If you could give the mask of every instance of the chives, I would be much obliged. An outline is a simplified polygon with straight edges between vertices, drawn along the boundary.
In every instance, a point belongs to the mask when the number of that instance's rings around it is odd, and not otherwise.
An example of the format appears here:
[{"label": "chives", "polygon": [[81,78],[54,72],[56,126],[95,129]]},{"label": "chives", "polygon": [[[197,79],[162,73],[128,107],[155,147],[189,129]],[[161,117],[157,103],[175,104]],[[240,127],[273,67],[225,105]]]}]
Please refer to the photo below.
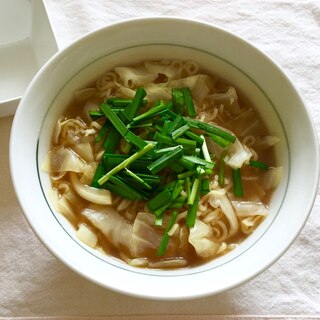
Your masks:
[{"label": "chives", "polygon": [[102,187],[98,184],[98,180],[105,174],[105,169],[102,163],[100,163],[97,168],[91,184],[92,187],[98,188]]},{"label": "chives", "polygon": [[186,177],[185,182],[186,182],[186,186],[187,200],[188,203],[191,203],[190,197],[191,191],[191,186],[190,177]]},{"label": "chives", "polygon": [[149,171],[153,174],[157,173],[158,172],[168,166],[174,161],[182,157],[183,153],[183,150],[181,146],[177,146],[174,150],[168,152],[161,157],[159,158],[147,167]]},{"label": "chives", "polygon": [[167,148],[158,149],[154,150],[154,154],[157,156],[161,156],[167,153],[168,152],[172,151],[176,149],[176,147],[165,147]]},{"label": "chives", "polygon": [[140,198],[136,196],[136,194],[130,192],[130,191],[123,189],[123,188],[109,182],[108,182],[104,184],[103,187],[109,190],[115,194],[116,194],[122,197],[131,200],[135,200]]},{"label": "chives", "polygon": [[208,150],[206,142],[203,135],[201,135],[202,140],[203,138],[202,151],[203,155],[205,160],[210,162],[212,161]]},{"label": "chives", "polygon": [[230,142],[234,143],[236,139],[236,137],[228,132],[220,128],[207,123],[204,123],[198,120],[191,119],[187,118],[185,118],[190,127],[199,129],[203,130],[208,133],[214,134],[219,136]]},{"label": "chives", "polygon": [[[110,170],[118,165],[130,157],[129,155],[121,154],[113,154],[107,153],[105,152],[103,156],[102,161],[104,165],[107,170]],[[136,170],[141,171],[146,171],[146,167],[154,160],[143,157],[141,157],[130,164],[130,168]]]},{"label": "chives", "polygon": [[233,187],[234,195],[237,197],[242,197],[243,195],[243,190],[241,177],[241,173],[240,168],[233,170]]},{"label": "chives", "polygon": [[184,170],[184,167],[182,166],[177,162],[174,162],[170,164],[170,168],[175,172],[179,174],[180,173]]},{"label": "chives", "polygon": [[225,139],[218,135],[214,134],[208,134],[209,137],[216,143],[223,148],[227,148],[231,143],[231,142]]},{"label": "chives", "polygon": [[206,178],[202,179],[201,184],[201,193],[205,195],[206,194],[210,192],[210,180],[207,176]]},{"label": "chives", "polygon": [[153,212],[166,205],[171,201],[171,192],[167,189],[164,190],[156,195],[155,197],[148,201],[147,206],[149,210],[149,211]]},{"label": "chives", "polygon": [[106,103],[102,103],[100,106],[100,108],[108,119],[112,124],[122,136],[125,136],[128,131],[127,127],[124,124],[119,118]]},{"label": "chives", "polygon": [[190,228],[194,227],[195,222],[197,215],[197,211],[199,202],[200,192],[200,188],[198,188],[195,198],[192,204],[190,205],[189,205],[186,222],[187,226]]},{"label": "chives", "polygon": [[173,226],[175,222],[178,215],[178,212],[174,210],[167,226],[159,247],[157,253],[158,256],[162,256],[164,255],[168,245],[170,237],[169,237],[168,233]]},{"label": "chives", "polygon": [[260,161],[252,160],[250,160],[249,164],[250,166],[258,168],[262,170],[268,170],[269,168],[270,167],[266,164]]},{"label": "chives", "polygon": [[144,113],[137,116],[131,121],[136,122],[143,120],[149,119],[151,117],[164,110],[169,108],[169,105],[165,104],[162,100],[160,103],[160,104],[150,109]]},{"label": "chives", "polygon": [[191,131],[186,131],[184,134],[188,137],[192,139],[193,140],[194,140],[201,145],[203,144],[204,140],[203,136],[196,135],[196,134]]},{"label": "chives", "polygon": [[142,199],[143,197],[137,190],[131,187],[126,183],[119,178],[120,177],[110,176],[110,182],[115,185],[117,186],[126,192],[126,194],[130,194],[134,195],[136,199]]},{"label": "chives", "polygon": [[172,202],[168,208],[177,208],[175,209],[182,208],[184,206],[187,199],[185,197],[181,196],[180,196],[173,202]]},{"label": "chives", "polygon": [[175,140],[181,136],[187,131],[188,131],[190,127],[186,123],[186,125],[180,127],[173,131],[171,134],[172,139]]},{"label": "chives", "polygon": [[181,89],[173,88],[172,91],[172,97],[173,109],[176,113],[181,114],[183,114],[185,102],[185,99],[183,93]]},{"label": "chives", "polygon": [[182,116],[180,115],[179,114],[167,129],[166,132],[167,134],[171,134],[175,129],[179,127],[182,122],[184,121]]},{"label": "chives", "polygon": [[185,100],[186,106],[187,111],[190,117],[195,117],[196,115],[196,113],[193,101],[191,95],[190,89],[187,87],[186,87],[182,89],[183,95]]},{"label": "chives", "polygon": [[133,179],[144,187],[150,190],[153,188],[144,180],[133,172],[127,168],[125,168],[126,173],[133,178]]},{"label": "chives", "polygon": [[181,145],[186,149],[195,149],[196,147],[196,141],[188,139],[183,138],[179,138],[175,140],[175,142]]},{"label": "chives", "polygon": [[200,179],[198,177],[195,179],[194,180],[190,194],[190,196],[188,200],[188,204],[192,205],[196,197],[196,195],[198,191],[200,183]]},{"label": "chives", "polygon": [[183,156],[183,159],[191,162],[195,165],[199,165],[203,166],[208,169],[213,169],[215,165],[216,164],[211,161],[203,160],[203,159],[193,156],[185,156],[187,155]]},{"label": "chives", "polygon": [[108,98],[106,102],[112,107],[123,108],[127,107],[133,101],[130,99],[126,99],[114,97],[110,98]]},{"label": "chives", "polygon": [[142,156],[148,152],[152,149],[153,149],[153,144],[147,144],[143,149],[137,152],[125,160],[117,166],[115,167],[106,174],[101,178],[98,181],[99,185],[101,185],[107,181],[110,177],[123,169]]},{"label": "chives", "polygon": [[128,130],[124,137],[126,141],[133,144],[139,148],[139,149],[143,149],[147,144],[144,140],[130,131]]},{"label": "chives", "polygon": [[142,88],[138,87],[140,88],[137,88],[135,95],[132,101],[124,111],[124,112],[129,119],[132,120],[135,116],[139,107],[143,104],[143,100],[146,95],[146,91]]},{"label": "chives", "polygon": [[227,152],[225,151],[224,151],[221,156],[219,162],[218,179],[219,186],[223,188],[225,185],[225,157],[227,156]]},{"label": "chives", "polygon": [[89,113],[90,118],[93,120],[99,119],[100,118],[104,116],[103,112],[100,110],[90,110]]},{"label": "chives", "polygon": [[188,177],[189,177],[197,173],[195,170],[190,170],[192,171],[187,171],[177,175],[178,180],[179,179],[182,179]]},{"label": "chives", "polygon": [[106,121],[103,126],[99,133],[96,137],[95,140],[96,142],[100,142],[103,137],[105,136],[110,125],[108,121]]},{"label": "chives", "polygon": [[116,152],[115,151],[116,149],[118,144],[119,144],[121,138],[121,134],[118,132],[116,128],[112,127],[109,132],[103,144],[104,150],[105,148],[105,152],[110,153]]},{"label": "chives", "polygon": [[127,125],[127,128],[130,129],[135,128],[139,128],[152,127],[153,125],[153,121],[151,120],[147,120],[139,123],[136,123],[132,122]]}]

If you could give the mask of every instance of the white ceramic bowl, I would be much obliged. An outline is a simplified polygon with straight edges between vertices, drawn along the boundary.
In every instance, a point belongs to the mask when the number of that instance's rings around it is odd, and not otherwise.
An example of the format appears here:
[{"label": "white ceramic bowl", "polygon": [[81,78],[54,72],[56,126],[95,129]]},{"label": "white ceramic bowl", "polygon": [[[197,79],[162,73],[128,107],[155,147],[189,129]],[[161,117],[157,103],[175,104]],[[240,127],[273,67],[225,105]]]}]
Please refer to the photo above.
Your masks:
[{"label": "white ceramic bowl", "polygon": [[[19,106],[13,124],[10,148],[10,158],[11,172],[18,199],[27,219],[35,232],[49,250],[68,266],[88,279],[105,287],[124,293],[154,299],[180,299],[193,298],[221,292],[249,280],[267,268],[281,256],[298,235],[310,213],[314,200],[318,183],[319,169],[318,145],[315,132],[307,111],[297,91],[281,69],[267,56],[242,39],[222,29],[201,22],[172,18],[148,18],[128,21],[109,26],[85,36],[54,56],[37,74],[28,88]],[[235,250],[224,256],[198,267],[171,271],[148,270],[131,267],[111,257],[105,256],[79,242],[73,229],[59,213],[55,212],[46,196],[50,183],[48,175],[40,169],[49,147],[53,126],[69,100],[74,90],[94,79],[104,71],[117,65],[130,64],[144,60],[168,59],[197,60],[201,67],[220,75],[235,85],[253,101],[272,134],[281,138],[276,151],[277,162],[284,167],[283,179],[273,196],[270,206],[270,214],[256,231]]]}]

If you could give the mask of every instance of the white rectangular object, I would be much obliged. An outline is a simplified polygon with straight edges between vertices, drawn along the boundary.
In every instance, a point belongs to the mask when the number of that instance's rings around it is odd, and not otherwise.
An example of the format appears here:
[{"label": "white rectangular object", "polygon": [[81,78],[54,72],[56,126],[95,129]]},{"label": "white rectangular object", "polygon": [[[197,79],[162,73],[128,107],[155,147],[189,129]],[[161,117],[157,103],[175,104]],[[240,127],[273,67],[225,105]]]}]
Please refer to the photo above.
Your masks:
[{"label": "white rectangular object", "polygon": [[33,77],[41,67],[52,55],[58,51],[58,46],[48,17],[43,0],[0,0],[0,117],[13,115],[25,90]]}]

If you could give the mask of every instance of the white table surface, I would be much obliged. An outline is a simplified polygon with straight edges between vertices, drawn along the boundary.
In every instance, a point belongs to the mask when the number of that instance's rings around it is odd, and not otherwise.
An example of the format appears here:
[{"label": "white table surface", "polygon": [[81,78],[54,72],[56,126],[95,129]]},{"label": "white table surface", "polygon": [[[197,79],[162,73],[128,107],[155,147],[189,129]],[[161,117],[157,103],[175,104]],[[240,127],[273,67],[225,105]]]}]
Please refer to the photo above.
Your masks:
[{"label": "white table surface", "polygon": [[[169,302],[151,301],[120,295],[97,286],[80,277],[51,255],[35,236],[25,220],[17,202],[11,182],[9,171],[8,148],[12,117],[0,119],[0,317],[85,316],[119,316],[123,319],[130,315],[132,319],[140,315],[158,315],[157,319],[211,319],[215,315],[257,315],[274,317],[278,315],[320,316],[320,201],[318,192],[314,208],[304,229],[292,246],[275,264],[259,276],[242,286],[218,295],[191,301]],[[211,0],[130,0],[91,0],[46,0],[48,12],[60,48],[65,47],[79,36],[103,26],[128,18],[156,15],[167,15],[194,18],[215,24],[238,34],[265,52],[279,64],[293,81],[304,99],[319,132],[320,126],[320,0],[283,0],[279,1],[255,0],[223,1]],[[189,317],[171,317],[167,315],[189,315]],[[153,317],[142,317],[146,320]]]}]

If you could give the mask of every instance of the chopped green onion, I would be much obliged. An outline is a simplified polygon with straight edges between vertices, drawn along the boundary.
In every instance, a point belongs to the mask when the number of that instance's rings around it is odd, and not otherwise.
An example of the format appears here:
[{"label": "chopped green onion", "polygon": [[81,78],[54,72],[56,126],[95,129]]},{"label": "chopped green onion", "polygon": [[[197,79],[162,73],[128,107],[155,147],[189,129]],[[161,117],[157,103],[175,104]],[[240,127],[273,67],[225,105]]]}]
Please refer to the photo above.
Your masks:
[{"label": "chopped green onion", "polygon": [[177,173],[181,173],[184,169],[183,165],[182,167],[178,162],[174,162],[170,164],[170,168],[175,172]]},{"label": "chopped green onion", "polygon": [[182,208],[184,206],[187,199],[186,197],[180,196],[175,200],[175,201],[170,204],[168,208],[177,208],[175,209]]},{"label": "chopped green onion", "polygon": [[178,115],[179,114],[177,114],[171,110],[170,109],[166,109],[168,110],[165,110],[165,113],[170,119],[175,120]]},{"label": "chopped green onion", "polygon": [[90,118],[93,120],[100,119],[98,118],[104,117],[104,115],[102,111],[100,110],[90,110],[89,113]]},{"label": "chopped green onion", "polygon": [[189,156],[185,155],[181,158],[183,159],[193,163],[196,165],[200,165],[203,166],[208,169],[213,169],[215,165],[215,163],[211,161],[204,160],[200,158],[193,156]]},{"label": "chopped green onion", "polygon": [[234,195],[237,197],[242,197],[243,195],[243,189],[242,184],[241,173],[240,168],[238,168],[233,170],[233,187]]},{"label": "chopped green onion", "polygon": [[163,220],[163,215],[158,215],[160,216],[156,216],[155,221],[155,225],[158,226],[162,226]]},{"label": "chopped green onion", "polygon": [[157,173],[158,172],[168,166],[173,162],[178,159],[182,157],[183,153],[183,149],[180,145],[176,146],[174,150],[168,152],[161,157],[156,160],[151,164],[147,167],[149,171],[153,174]]},{"label": "chopped green onion", "polygon": [[196,146],[196,141],[188,139],[183,138],[179,138],[175,140],[175,142],[181,145],[185,149],[190,149],[195,150]]},{"label": "chopped green onion", "polygon": [[172,100],[174,113],[175,112],[179,114],[183,114],[185,102],[184,96],[182,90],[177,88],[172,88]]},{"label": "chopped green onion", "polygon": [[119,144],[121,138],[121,134],[119,133],[115,127],[112,127],[109,132],[103,144],[103,146],[105,150],[106,153],[114,153],[118,144]]},{"label": "chopped green onion", "polygon": [[191,171],[187,171],[179,174],[177,176],[178,179],[183,179],[187,177],[194,176],[192,175],[196,174],[196,171],[194,170],[189,170]]},{"label": "chopped green onion", "polygon": [[194,180],[190,194],[190,196],[188,200],[188,204],[191,205],[192,205],[195,200],[199,187],[200,183],[200,178],[198,177],[194,179]]},{"label": "chopped green onion", "polygon": [[[104,165],[107,170],[110,170],[118,165],[131,156],[128,155],[107,153],[105,152],[102,159]],[[130,168],[135,170],[142,171],[146,171],[146,166],[153,162],[153,160],[145,157],[141,157],[130,164]]]},{"label": "chopped green onion", "polygon": [[187,226],[190,228],[194,227],[195,221],[196,221],[198,205],[199,203],[200,193],[200,189],[199,186],[194,200],[192,204],[193,205],[189,205],[186,222]]},{"label": "chopped green onion", "polygon": [[102,163],[98,163],[100,164],[98,165],[93,178],[91,185],[93,187],[98,188],[102,187],[98,184],[98,180],[105,174],[105,169]]},{"label": "chopped green onion", "polygon": [[181,136],[187,131],[188,131],[190,127],[186,123],[186,125],[180,127],[173,131],[171,134],[172,139],[175,140]]},{"label": "chopped green onion", "polygon": [[148,201],[147,206],[150,212],[154,212],[160,208],[161,208],[164,206],[169,204],[172,198],[172,194],[168,189],[164,189],[162,192],[158,193],[155,197]]},{"label": "chopped green onion", "polygon": [[201,145],[203,144],[204,140],[204,138],[201,138],[204,136],[200,136],[196,134],[191,131],[187,131],[183,134],[186,136],[192,139],[193,140],[194,140]]},{"label": "chopped green onion", "polygon": [[110,177],[123,169],[128,166],[133,162],[138,159],[142,156],[148,152],[153,149],[153,144],[147,144],[144,148],[140,150],[125,160],[117,166],[112,169],[106,174],[101,178],[97,181],[101,185],[107,181]]},{"label": "chopped green onion", "polygon": [[270,167],[266,164],[260,161],[252,160],[250,160],[249,164],[250,166],[258,168],[262,170],[268,170],[269,168]]},{"label": "chopped green onion", "polygon": [[171,134],[175,129],[180,127],[181,125],[185,123],[185,122],[182,116],[181,115],[177,115],[177,116],[171,124],[167,129],[165,133],[167,134]]},{"label": "chopped green onion", "polygon": [[118,186],[118,185],[113,184],[108,181],[109,182],[104,183],[102,187],[109,190],[115,194],[124,198],[131,200],[141,199],[141,197],[136,195],[135,193],[132,193],[126,189],[122,189],[124,188]]},{"label": "chopped green onion", "polygon": [[[156,175],[152,175],[146,174],[135,172],[135,175],[140,178],[146,183],[151,186],[157,186],[161,181],[161,180],[160,176]],[[128,175],[128,174],[125,170],[124,174]],[[139,161],[138,159],[137,161]]]},{"label": "chopped green onion", "polygon": [[110,178],[109,178],[111,183],[123,189],[127,194],[130,193],[134,195],[135,195],[135,197],[139,199],[143,199],[145,197],[140,193],[136,190],[137,189],[131,187],[124,181],[119,177],[114,176],[110,176]]},{"label": "chopped green onion", "polygon": [[138,136],[136,135],[132,132],[128,130],[124,137],[125,138],[127,142],[131,143],[138,147],[140,149],[144,148],[147,144],[147,142],[146,142]]},{"label": "chopped green onion", "polygon": [[191,193],[191,186],[190,177],[186,177],[185,181],[186,185],[187,201],[187,203],[191,203],[190,197]]},{"label": "chopped green onion", "polygon": [[190,127],[199,129],[203,130],[208,133],[214,134],[219,136],[230,142],[234,143],[236,139],[236,137],[228,132],[220,128],[207,123],[202,122],[198,120],[187,118],[185,118]]},{"label": "chopped green onion", "polygon": [[147,93],[146,92],[143,88],[139,87],[140,88],[137,88],[135,95],[132,101],[127,107],[124,111],[124,112],[131,121],[135,116],[139,107],[143,104],[143,100]]},{"label": "chopped green onion", "polygon": [[127,168],[125,168],[126,173],[132,177],[137,183],[141,185],[147,189],[152,190],[152,187],[144,180],[133,172]]},{"label": "chopped green onion", "polygon": [[201,193],[205,195],[206,194],[210,192],[210,179],[208,177],[204,177],[206,178],[202,179],[201,184]]},{"label": "chopped green onion", "polygon": [[154,123],[153,120],[148,119],[148,120],[137,123],[132,122],[127,125],[128,130],[129,129],[136,128],[141,128],[152,127]]},{"label": "chopped green onion", "polygon": [[175,200],[180,194],[183,189],[183,186],[184,180],[181,184],[180,181],[177,181],[177,182],[172,192],[171,200]]},{"label": "chopped green onion", "polygon": [[225,157],[227,156],[227,152],[225,149],[221,155],[219,162],[218,179],[219,186],[223,188],[225,185]]},{"label": "chopped green onion", "polygon": [[103,112],[104,114],[107,118],[122,136],[125,136],[128,131],[129,131],[122,121],[120,119],[105,102],[100,105],[100,108]]},{"label": "chopped green onion", "polygon": [[108,128],[110,127],[110,124],[107,120],[102,127],[98,135],[96,136],[95,140],[96,142],[100,142],[102,139],[107,133]]},{"label": "chopped green onion", "polygon": [[176,149],[176,146],[172,147],[168,147],[159,149],[155,149],[154,152],[155,155],[157,156],[161,156],[169,152],[170,151],[172,151]]},{"label": "chopped green onion", "polygon": [[171,138],[165,135],[158,132],[156,132],[154,136],[154,140],[158,141],[159,142],[169,145],[175,145],[175,144]]},{"label": "chopped green onion", "polygon": [[227,148],[231,143],[231,142],[225,139],[220,136],[213,134],[208,134],[209,137],[216,143],[223,148]]},{"label": "chopped green onion", "polygon": [[149,118],[154,116],[160,112],[164,110],[169,108],[171,106],[168,104],[166,104],[162,101],[160,101],[160,104],[155,106],[144,113],[143,113],[139,115],[132,119],[133,123],[140,122],[138,121],[149,119]]},{"label": "chopped green onion", "polygon": [[112,98],[108,98],[106,102],[107,102],[107,104],[111,105],[111,107],[123,108],[127,107],[131,102],[132,104],[132,100],[130,99],[119,98],[115,97],[110,97]]},{"label": "chopped green onion", "polygon": [[159,142],[169,145],[180,145],[185,149],[193,149],[193,151],[196,147],[196,141],[183,138],[179,138],[174,141],[169,137],[165,135],[158,132],[156,132],[153,138]]},{"label": "chopped green onion", "polygon": [[183,95],[185,100],[187,112],[190,117],[195,117],[196,115],[196,113],[193,101],[191,95],[190,89],[187,87],[186,87],[182,89]]},{"label": "chopped green onion", "polygon": [[164,255],[168,245],[170,237],[169,237],[168,233],[175,223],[178,213],[177,211],[173,211],[173,212],[170,219],[165,231],[165,232],[160,243],[157,253],[158,256],[162,256]]},{"label": "chopped green onion", "polygon": [[168,130],[172,124],[172,121],[168,120],[166,120],[164,119],[162,128],[162,132],[165,134],[169,133],[168,132]]},{"label": "chopped green onion", "polygon": [[179,159],[178,162],[181,166],[185,167],[187,170],[191,171],[193,170],[195,166],[194,162],[191,161],[186,159],[183,157]]},{"label": "chopped green onion", "polygon": [[201,135],[202,140],[203,138],[202,151],[203,155],[205,160],[211,162],[212,162],[208,149],[205,139],[203,135]]}]

